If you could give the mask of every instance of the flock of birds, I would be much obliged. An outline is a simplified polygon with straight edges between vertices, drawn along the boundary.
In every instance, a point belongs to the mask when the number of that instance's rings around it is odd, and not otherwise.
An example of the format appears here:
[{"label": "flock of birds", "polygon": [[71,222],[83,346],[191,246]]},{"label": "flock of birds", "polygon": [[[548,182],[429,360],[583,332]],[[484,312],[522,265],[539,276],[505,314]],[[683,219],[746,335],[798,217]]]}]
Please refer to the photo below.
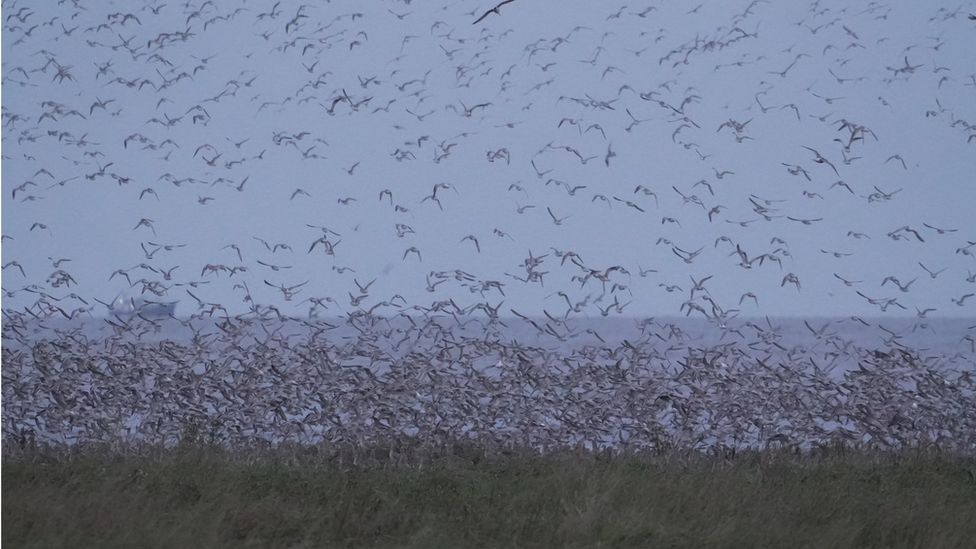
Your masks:
[{"label": "flock of birds", "polygon": [[[776,323],[748,323],[726,342],[707,344],[671,322],[641,320],[637,336],[619,343],[580,344],[566,349],[512,340],[504,320],[450,310],[414,318],[410,314],[386,319],[361,312],[339,326],[303,319],[239,318],[210,323],[204,318],[189,319],[169,328],[181,336],[152,341],[137,341],[126,328],[94,338],[77,327],[59,331],[59,337],[4,349],[3,385],[4,439],[14,444],[62,447],[91,442],[169,445],[188,439],[241,447],[268,444],[319,444],[362,452],[379,447],[441,450],[459,443],[473,443],[486,453],[524,447],[541,452],[571,448],[626,451],[661,451],[674,448],[732,452],[745,448],[785,447],[802,449],[843,446],[888,450],[921,446],[971,454],[976,448],[976,383],[971,360],[901,348],[894,333],[887,350],[856,345],[846,336],[855,321],[810,328],[815,342],[783,350],[787,339]],[[154,329],[139,320],[138,330]],[[851,360],[857,367],[840,368]]]},{"label": "flock of birds", "polygon": [[[432,444],[471,437],[492,446],[717,447],[848,442],[886,447],[919,443],[973,450],[975,325],[954,336],[952,349],[914,349],[875,316],[896,313],[914,319],[908,330],[933,332],[932,315],[971,316],[976,299],[976,237],[970,219],[976,138],[976,64],[967,53],[976,18],[968,9],[817,0],[801,8],[761,0],[694,7],[652,2],[615,8],[593,5],[551,14],[540,2],[506,0],[494,6],[467,0],[432,7],[398,2],[305,4],[280,0],[192,0],[90,5],[74,0],[45,5],[5,0],[3,6],[3,435],[56,445],[122,437],[169,443],[193,425],[225,441],[327,441],[359,444],[407,435]],[[811,345],[789,346],[775,322],[744,319],[805,312],[856,314],[810,331]],[[721,335],[717,341],[695,340],[660,314],[705,321]],[[624,318],[636,336],[617,339],[585,318]],[[883,349],[841,335],[845,325],[878,329]],[[159,305],[180,302],[176,318],[158,318]],[[122,288],[125,308],[109,297]]]}]

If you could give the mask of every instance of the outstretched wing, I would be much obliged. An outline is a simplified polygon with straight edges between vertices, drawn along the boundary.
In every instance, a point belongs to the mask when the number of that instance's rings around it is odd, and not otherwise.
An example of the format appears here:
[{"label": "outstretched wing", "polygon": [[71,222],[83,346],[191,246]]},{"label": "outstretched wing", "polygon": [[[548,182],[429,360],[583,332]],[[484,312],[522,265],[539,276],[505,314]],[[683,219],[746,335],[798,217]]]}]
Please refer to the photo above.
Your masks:
[{"label": "outstretched wing", "polygon": [[516,0],[504,0],[497,5],[483,13],[480,17],[475,20],[472,24],[475,25],[485,19],[489,14],[494,13],[500,15],[499,8],[504,5],[508,4]]}]

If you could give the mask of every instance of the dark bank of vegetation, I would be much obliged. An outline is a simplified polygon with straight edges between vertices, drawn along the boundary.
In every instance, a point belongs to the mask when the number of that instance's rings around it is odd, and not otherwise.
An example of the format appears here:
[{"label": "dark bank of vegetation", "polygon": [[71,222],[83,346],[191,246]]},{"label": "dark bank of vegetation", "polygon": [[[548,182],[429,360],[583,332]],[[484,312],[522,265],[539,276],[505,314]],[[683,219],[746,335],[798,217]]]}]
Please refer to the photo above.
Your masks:
[{"label": "dark bank of vegetation", "polygon": [[5,547],[425,547],[630,547],[970,547],[976,536],[976,459],[914,450],[883,454],[843,449],[802,454],[780,450],[717,456],[675,451],[652,455],[614,455],[572,452],[540,456],[525,452],[501,452],[491,455],[461,445],[442,452],[411,452],[379,446],[366,451],[332,450],[316,447],[232,451],[202,445],[118,450],[96,447],[51,451],[6,447],[2,469],[2,542]]}]

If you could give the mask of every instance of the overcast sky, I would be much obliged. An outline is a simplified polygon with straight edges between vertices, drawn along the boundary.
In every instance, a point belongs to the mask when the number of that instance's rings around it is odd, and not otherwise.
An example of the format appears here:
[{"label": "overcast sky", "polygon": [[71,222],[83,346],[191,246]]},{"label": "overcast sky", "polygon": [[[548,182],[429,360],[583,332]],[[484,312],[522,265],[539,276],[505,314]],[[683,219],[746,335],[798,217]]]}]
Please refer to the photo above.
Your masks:
[{"label": "overcast sky", "polygon": [[[711,311],[690,280],[713,276],[704,285],[717,305],[752,316],[882,315],[874,300],[897,299],[883,314],[974,316],[976,244],[976,69],[974,3],[821,1],[816,3],[723,1],[627,3],[517,0],[472,26],[491,2],[276,2],[242,2],[3,3],[2,251],[4,267],[4,307],[23,308],[39,299],[30,284],[58,298],[71,293],[107,301],[130,285],[114,271],[126,269],[136,296],[180,302],[181,314],[197,309],[187,291],[236,312],[246,311],[244,283],[257,303],[274,304],[291,314],[308,312],[307,298],[333,298],[330,313],[348,312],[361,284],[377,279],[357,306],[367,308],[398,294],[410,305],[452,298],[461,306],[484,301],[529,314],[567,310],[562,290],[584,315],[609,314],[675,316],[690,299]],[[535,269],[543,278],[522,283],[528,256],[548,255]],[[326,233],[309,225],[327,227],[334,256],[311,244]],[[604,286],[588,273],[615,267]],[[308,282],[287,302],[281,289]],[[75,282],[54,288],[61,269]],[[557,257],[553,249],[578,253],[578,260]],[[248,269],[203,271],[208,264]],[[429,292],[441,270],[452,275]]]}]

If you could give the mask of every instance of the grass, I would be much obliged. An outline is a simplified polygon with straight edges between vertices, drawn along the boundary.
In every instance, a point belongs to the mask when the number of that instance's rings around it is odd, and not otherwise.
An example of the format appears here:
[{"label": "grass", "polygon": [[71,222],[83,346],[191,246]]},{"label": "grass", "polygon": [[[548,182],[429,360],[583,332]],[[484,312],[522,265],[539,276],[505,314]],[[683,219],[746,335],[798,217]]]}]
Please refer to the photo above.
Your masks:
[{"label": "grass", "polygon": [[776,451],[739,455],[731,459],[684,453],[649,456],[611,456],[588,453],[566,453],[541,457],[519,452],[487,457],[465,451],[392,460],[382,448],[353,465],[345,454],[312,449],[233,451],[185,445],[174,449],[134,449],[123,451],[92,448],[56,452],[5,450],[2,468],[2,542],[5,547],[797,547],[970,547],[976,536],[976,460],[908,450],[897,454],[842,452],[802,456]]}]

